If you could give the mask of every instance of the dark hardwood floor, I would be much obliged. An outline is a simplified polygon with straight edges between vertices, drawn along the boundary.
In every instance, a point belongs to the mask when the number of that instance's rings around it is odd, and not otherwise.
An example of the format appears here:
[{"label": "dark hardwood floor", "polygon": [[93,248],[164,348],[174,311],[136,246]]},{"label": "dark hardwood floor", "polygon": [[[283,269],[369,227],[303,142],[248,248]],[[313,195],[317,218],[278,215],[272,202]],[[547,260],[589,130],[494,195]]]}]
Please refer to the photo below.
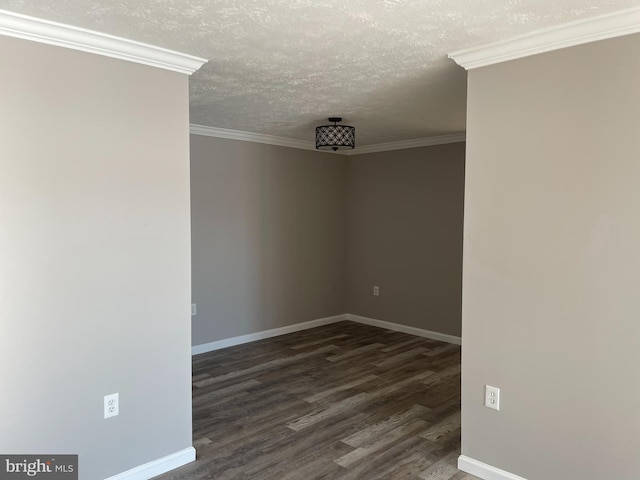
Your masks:
[{"label": "dark hardwood floor", "polygon": [[456,463],[460,450],[460,347],[428,339],[346,321],[200,355],[193,358],[193,436],[198,458],[195,462],[155,478],[159,480],[179,479],[254,480],[365,480],[470,480],[476,478],[457,470]]}]

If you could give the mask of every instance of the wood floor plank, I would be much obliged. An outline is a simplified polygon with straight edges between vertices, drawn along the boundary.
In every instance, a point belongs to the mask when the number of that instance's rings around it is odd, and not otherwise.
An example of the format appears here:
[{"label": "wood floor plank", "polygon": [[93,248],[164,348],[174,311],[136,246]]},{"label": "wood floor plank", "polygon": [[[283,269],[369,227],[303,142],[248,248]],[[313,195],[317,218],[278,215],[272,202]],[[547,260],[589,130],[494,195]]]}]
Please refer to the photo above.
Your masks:
[{"label": "wood floor plank", "polygon": [[454,430],[459,429],[461,424],[460,412],[455,413],[432,426],[420,434],[421,437],[433,442],[436,442],[447,434]]},{"label": "wood floor plank", "polygon": [[355,348],[343,353],[337,354],[327,357],[327,361],[336,362],[355,357],[365,352],[372,350],[379,350],[386,345],[385,344],[377,343],[370,343],[357,348]]},{"label": "wood floor plank", "polygon": [[[403,461],[412,460],[420,462],[423,466],[432,464],[434,460],[428,460],[426,454],[425,447],[426,441],[414,435],[408,435],[370,456],[363,461],[355,463],[345,470],[339,478],[341,480],[382,480],[417,479],[417,473],[410,470],[403,469]],[[416,452],[421,452],[420,456],[411,456]]]},{"label": "wood floor plank", "polygon": [[210,405],[213,400],[219,398],[223,398],[236,395],[253,387],[260,386],[261,383],[253,379],[249,379],[249,380],[231,385],[225,388],[211,390],[205,393],[202,393],[192,399],[192,404],[194,408],[203,405]]},{"label": "wood floor plank", "polygon": [[404,362],[408,359],[419,355],[426,351],[426,347],[417,347],[391,356],[382,361],[378,362],[373,365],[383,368]]},{"label": "wood floor plank", "polygon": [[424,480],[449,480],[459,472],[456,466],[456,462],[458,455],[455,451],[447,455],[419,474],[417,478]]},{"label": "wood floor plank", "polygon": [[[289,463],[314,451],[319,451],[326,462],[328,458],[335,458],[335,452],[344,451],[344,447],[336,447],[334,439],[347,433],[350,428],[349,422],[345,421],[346,416],[338,416],[333,418],[326,419],[321,429],[296,432],[287,438],[287,440],[277,445],[273,445],[263,451],[264,455],[261,460],[250,467],[244,469],[243,473],[247,474],[252,478],[266,478],[278,471],[282,472],[283,465],[289,472]],[[363,417],[358,414],[349,416],[357,422]],[[282,459],[288,459],[283,464]]]},{"label": "wood floor plank", "polygon": [[383,387],[372,390],[371,393],[377,397],[383,397],[387,395],[402,391],[402,389],[412,384],[418,383],[423,380],[433,375],[433,372],[427,370],[410,376],[404,379],[390,384]]},{"label": "wood floor plank", "polygon": [[423,339],[420,337],[415,337],[408,340],[393,344],[380,350],[386,353],[391,352],[397,350],[401,348],[406,349],[405,347],[413,346],[419,344],[423,344]]},{"label": "wood floor plank", "polygon": [[364,403],[371,399],[371,394],[363,392],[330,405],[329,407],[319,407],[312,412],[286,425],[291,429],[297,431],[310,427],[327,418],[344,412],[352,409],[360,404]]},{"label": "wood floor plank", "polygon": [[242,370],[235,370],[225,374],[198,381],[193,384],[196,387],[202,387],[230,379],[234,379],[238,377],[247,375],[271,368],[275,368],[286,364],[290,364],[301,360],[312,355],[315,355],[330,351],[334,351],[336,347],[332,345],[328,345],[317,349],[310,352],[306,352],[286,357],[276,359],[263,363],[254,365]]},{"label": "wood floor plank", "polygon": [[330,396],[335,393],[351,389],[354,387],[367,383],[378,378],[378,375],[367,375],[367,376],[360,378],[354,380],[323,391],[317,393],[311,396],[304,399],[306,401],[310,403],[316,402]]},{"label": "wood floor plank", "polygon": [[346,334],[338,334],[340,335],[329,336],[329,337],[313,340],[291,346],[288,348],[295,350],[297,350],[319,345],[325,343],[329,343],[334,340],[344,338],[349,336]]},{"label": "wood floor plank", "polygon": [[212,443],[210,439],[206,437],[202,437],[193,441],[193,447],[197,449],[199,447]]},{"label": "wood floor plank", "polygon": [[427,408],[420,405],[413,405],[410,409],[393,415],[385,420],[376,423],[355,433],[348,437],[341,440],[342,442],[355,448],[359,447],[379,437],[385,433],[419,414],[428,410]]},{"label": "wood floor plank", "polygon": [[395,331],[344,321],[316,328],[193,356],[193,444],[197,450],[197,461],[160,476],[156,480],[471,480],[472,476],[457,470],[456,464],[460,451],[460,347]]},{"label": "wood floor plank", "polygon": [[406,424],[398,426],[373,442],[358,448],[346,455],[336,460],[336,463],[344,467],[348,467],[352,464],[370,455],[375,452],[380,450],[395,442],[400,438],[423,428],[427,423],[420,419],[415,419]]}]

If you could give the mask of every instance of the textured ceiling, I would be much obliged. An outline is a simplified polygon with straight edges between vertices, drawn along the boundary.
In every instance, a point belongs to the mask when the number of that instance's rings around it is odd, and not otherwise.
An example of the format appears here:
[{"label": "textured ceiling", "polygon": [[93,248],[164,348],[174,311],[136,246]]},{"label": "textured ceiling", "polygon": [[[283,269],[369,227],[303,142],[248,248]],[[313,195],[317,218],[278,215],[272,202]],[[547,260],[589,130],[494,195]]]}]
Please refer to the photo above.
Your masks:
[{"label": "textured ceiling", "polygon": [[203,57],[211,60],[190,78],[191,123],[312,141],[315,126],[326,121],[328,116],[342,116],[345,123],[356,126],[357,146],[420,138],[465,131],[466,72],[447,58],[446,53],[493,42],[547,27],[638,6],[639,0],[240,0],[0,0],[0,8],[127,38]]}]

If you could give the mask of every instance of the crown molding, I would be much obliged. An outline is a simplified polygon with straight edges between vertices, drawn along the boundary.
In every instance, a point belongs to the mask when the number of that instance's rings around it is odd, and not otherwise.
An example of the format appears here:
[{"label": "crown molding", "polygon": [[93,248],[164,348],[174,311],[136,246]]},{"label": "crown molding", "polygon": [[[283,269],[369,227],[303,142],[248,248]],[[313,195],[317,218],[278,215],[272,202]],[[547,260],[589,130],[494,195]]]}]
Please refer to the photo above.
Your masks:
[{"label": "crown molding", "polygon": [[410,140],[367,145],[362,147],[357,147],[356,149],[344,152],[347,155],[355,155],[388,151],[437,145],[444,144],[463,142],[466,140],[466,134],[463,132],[457,133]]},{"label": "crown molding", "polygon": [[207,60],[202,58],[126,39],[76,27],[23,15],[0,9],[0,35],[4,35],[105,56],[164,69],[186,74],[191,74],[200,68]]},{"label": "crown molding", "polygon": [[204,126],[202,125],[190,124],[190,134],[252,142],[280,146],[309,150],[315,150],[315,144],[312,142],[275,136],[214,127]]},{"label": "crown molding", "polygon": [[500,42],[450,53],[448,57],[452,59],[458,64],[468,70],[573,46],[640,32],[640,7],[621,11],[588,19],[575,21],[554,27],[537,31]]},{"label": "crown molding", "polygon": [[[302,149],[316,151],[314,142],[292,139],[288,138],[221,128],[190,124],[190,134],[260,143]],[[336,154],[341,155],[353,155],[428,146],[451,143],[455,143],[465,141],[465,133],[454,134],[403,141],[394,142],[363,146],[352,150],[342,150],[335,152],[322,151],[322,153]]]}]

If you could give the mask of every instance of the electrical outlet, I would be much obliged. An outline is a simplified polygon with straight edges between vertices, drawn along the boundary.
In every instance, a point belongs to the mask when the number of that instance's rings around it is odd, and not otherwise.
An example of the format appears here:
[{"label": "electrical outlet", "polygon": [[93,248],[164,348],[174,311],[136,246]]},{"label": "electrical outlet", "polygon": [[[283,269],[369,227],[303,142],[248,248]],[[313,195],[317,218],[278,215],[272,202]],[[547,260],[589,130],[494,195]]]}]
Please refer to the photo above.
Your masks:
[{"label": "electrical outlet", "polygon": [[117,393],[104,396],[104,418],[106,419],[115,416],[119,415],[119,394]]},{"label": "electrical outlet", "polygon": [[373,286],[373,295],[375,296],[379,296],[379,286]]},{"label": "electrical outlet", "polygon": [[192,303],[191,306],[191,315],[194,316],[197,314],[197,307],[196,303]]},{"label": "electrical outlet", "polygon": [[496,387],[485,385],[485,406],[492,409],[499,411],[500,409],[500,388]]}]

